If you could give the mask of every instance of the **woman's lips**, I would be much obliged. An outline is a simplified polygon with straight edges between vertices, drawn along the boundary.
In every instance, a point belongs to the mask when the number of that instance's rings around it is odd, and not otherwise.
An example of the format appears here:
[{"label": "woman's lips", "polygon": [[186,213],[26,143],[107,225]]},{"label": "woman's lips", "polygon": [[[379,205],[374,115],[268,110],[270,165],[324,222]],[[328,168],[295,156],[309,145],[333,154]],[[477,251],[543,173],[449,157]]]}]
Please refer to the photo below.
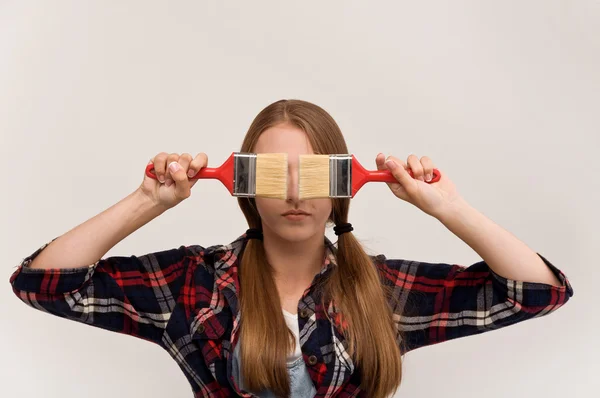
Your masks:
[{"label": "woman's lips", "polygon": [[291,221],[301,221],[308,217],[308,215],[306,214],[288,214],[283,216],[285,217],[285,218]]}]

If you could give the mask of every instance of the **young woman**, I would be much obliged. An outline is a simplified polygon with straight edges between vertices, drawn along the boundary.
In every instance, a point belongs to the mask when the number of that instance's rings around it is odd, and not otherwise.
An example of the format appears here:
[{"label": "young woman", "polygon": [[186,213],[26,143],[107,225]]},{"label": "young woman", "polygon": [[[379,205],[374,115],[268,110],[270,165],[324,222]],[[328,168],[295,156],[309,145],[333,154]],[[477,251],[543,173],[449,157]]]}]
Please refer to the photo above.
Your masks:
[{"label": "young woman", "polygon": [[[392,194],[434,217],[476,251],[483,260],[468,267],[454,264],[419,262],[368,255],[353,235],[348,219],[350,199],[298,199],[298,155],[348,153],[343,135],[329,113],[314,104],[298,100],[282,100],[269,105],[256,116],[243,141],[241,152],[285,152],[289,154],[288,199],[237,198],[250,229],[229,244],[204,247],[195,244],[144,255],[102,258],[116,243],[188,197],[197,180],[187,180],[208,164],[206,154],[159,154],[152,159],[158,180],[145,177],[139,188],[114,206],[43,246],[22,261],[10,279],[15,294],[31,307],[79,322],[152,341],[167,350],[188,378],[196,397],[258,396],[263,397],[361,396],[384,397],[393,394],[401,383],[401,355],[420,347],[497,329],[553,312],[567,302],[574,292],[565,275],[547,260],[466,203],[445,172],[437,183],[427,183],[435,164],[427,157],[408,156],[407,162],[378,153],[376,162],[378,169],[390,169],[398,182],[389,185]],[[338,239],[336,246],[325,237],[326,226],[333,226]]]}]

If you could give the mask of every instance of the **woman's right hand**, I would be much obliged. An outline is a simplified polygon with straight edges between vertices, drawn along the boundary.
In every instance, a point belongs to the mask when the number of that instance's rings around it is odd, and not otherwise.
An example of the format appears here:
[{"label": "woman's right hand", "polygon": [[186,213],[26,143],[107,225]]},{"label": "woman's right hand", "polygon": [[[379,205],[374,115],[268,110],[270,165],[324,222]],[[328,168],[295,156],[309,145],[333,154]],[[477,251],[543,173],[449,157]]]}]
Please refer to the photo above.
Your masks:
[{"label": "woman's right hand", "polygon": [[[154,173],[158,179],[149,178],[144,172],[144,180],[138,189],[153,201],[156,205],[167,208],[172,208],[191,195],[191,189],[196,183],[198,179],[190,180],[189,178],[194,176],[203,168],[207,166],[208,160],[206,153],[200,153],[194,158],[188,153],[179,154],[160,152],[149,162],[154,164]],[[176,166],[177,170],[170,169],[169,165]]]}]

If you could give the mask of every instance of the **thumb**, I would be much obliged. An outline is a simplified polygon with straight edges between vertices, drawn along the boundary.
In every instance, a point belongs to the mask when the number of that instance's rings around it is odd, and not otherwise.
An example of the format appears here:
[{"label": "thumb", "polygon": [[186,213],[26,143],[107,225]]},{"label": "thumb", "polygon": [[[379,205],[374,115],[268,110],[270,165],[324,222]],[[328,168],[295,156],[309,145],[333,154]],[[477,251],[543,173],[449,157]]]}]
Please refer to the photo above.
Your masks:
[{"label": "thumb", "polygon": [[187,176],[183,169],[178,162],[174,161],[169,164],[169,168],[171,176],[174,181],[175,185],[175,194],[178,199],[185,199],[189,197],[191,193],[190,190],[190,184]]},{"label": "thumb", "polygon": [[384,170],[386,169],[385,165],[385,161],[386,159],[384,154],[382,153],[378,153],[376,157],[376,162],[377,170]]},{"label": "thumb", "polygon": [[411,191],[412,189],[416,188],[416,181],[413,179],[405,168],[399,165],[392,159],[385,160],[385,164],[391,173],[407,192]]}]

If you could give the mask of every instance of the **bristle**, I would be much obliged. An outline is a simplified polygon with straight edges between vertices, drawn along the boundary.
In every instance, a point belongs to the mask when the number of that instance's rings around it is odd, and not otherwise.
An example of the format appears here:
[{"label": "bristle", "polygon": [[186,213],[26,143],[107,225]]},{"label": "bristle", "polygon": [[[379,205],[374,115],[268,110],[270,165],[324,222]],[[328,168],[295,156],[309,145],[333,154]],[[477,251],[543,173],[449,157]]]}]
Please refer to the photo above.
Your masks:
[{"label": "bristle", "polygon": [[330,191],[330,159],[329,155],[299,155],[299,199],[305,199],[324,198],[329,197]]},{"label": "bristle", "polygon": [[288,158],[286,153],[265,153],[263,154],[257,154],[256,165],[256,196],[269,198],[286,199],[287,195],[287,176]]}]

